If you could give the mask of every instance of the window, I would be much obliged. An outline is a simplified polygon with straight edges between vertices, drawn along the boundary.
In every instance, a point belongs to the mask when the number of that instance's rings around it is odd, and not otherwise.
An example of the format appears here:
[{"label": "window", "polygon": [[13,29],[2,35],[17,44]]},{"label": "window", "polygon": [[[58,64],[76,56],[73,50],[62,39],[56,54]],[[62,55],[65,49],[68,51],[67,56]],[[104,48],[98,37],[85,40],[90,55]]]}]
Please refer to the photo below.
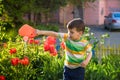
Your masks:
[{"label": "window", "polygon": [[116,18],[120,18],[120,13],[116,13],[112,15],[115,17]]}]

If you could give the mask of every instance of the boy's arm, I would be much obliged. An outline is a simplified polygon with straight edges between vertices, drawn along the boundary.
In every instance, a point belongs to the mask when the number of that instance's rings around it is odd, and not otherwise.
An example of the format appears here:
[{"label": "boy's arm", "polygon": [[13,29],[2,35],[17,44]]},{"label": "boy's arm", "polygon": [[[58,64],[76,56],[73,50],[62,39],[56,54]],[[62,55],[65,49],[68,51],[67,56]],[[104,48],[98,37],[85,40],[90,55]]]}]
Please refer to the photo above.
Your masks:
[{"label": "boy's arm", "polygon": [[58,36],[58,33],[53,31],[48,31],[40,30],[36,29],[36,34],[39,35],[51,36],[56,37]]},{"label": "boy's arm", "polygon": [[92,52],[88,53],[88,54],[85,60],[80,64],[82,68],[83,67],[86,67],[91,59],[92,57]]}]

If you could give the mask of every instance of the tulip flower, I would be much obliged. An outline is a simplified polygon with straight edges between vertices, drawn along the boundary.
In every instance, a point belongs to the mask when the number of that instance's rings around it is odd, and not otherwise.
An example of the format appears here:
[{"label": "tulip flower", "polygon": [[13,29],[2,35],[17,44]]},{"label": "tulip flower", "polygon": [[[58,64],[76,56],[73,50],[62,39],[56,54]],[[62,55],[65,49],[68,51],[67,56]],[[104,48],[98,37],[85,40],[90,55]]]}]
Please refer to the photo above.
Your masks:
[{"label": "tulip flower", "polygon": [[28,41],[29,44],[39,44],[41,42],[38,40],[34,40],[34,38],[30,38]]},{"label": "tulip flower", "polygon": [[5,77],[6,76],[0,75],[0,80],[6,80]]},{"label": "tulip flower", "polygon": [[25,57],[19,61],[20,63],[21,64],[25,66],[25,65],[29,65],[29,58],[27,57]]},{"label": "tulip flower", "polygon": [[15,57],[17,58],[12,58],[11,60],[11,64],[14,66],[18,65],[19,61],[19,58]]},{"label": "tulip flower", "polygon": [[41,42],[38,40],[34,40],[34,44],[39,44]]},{"label": "tulip flower", "polygon": [[50,53],[54,53],[55,47],[54,45],[50,45],[49,47]]},{"label": "tulip flower", "polygon": [[16,48],[12,48],[9,50],[10,54],[13,54],[17,52]]},{"label": "tulip flower", "polygon": [[44,50],[47,51],[49,50],[49,46],[50,46],[46,41],[44,44]]},{"label": "tulip flower", "polygon": [[50,53],[51,56],[56,56],[57,54],[57,50],[55,48],[53,53]]},{"label": "tulip flower", "polygon": [[45,42],[44,43],[44,49],[45,51],[49,51],[51,56],[56,56],[57,55],[57,51],[55,46],[56,42],[56,38],[51,36],[48,36]]},{"label": "tulip flower", "polygon": [[29,44],[34,44],[34,39],[32,38],[31,37],[28,41]]},{"label": "tulip flower", "polygon": [[56,38],[51,36],[48,36],[46,40],[46,42],[48,42],[50,44],[55,44],[56,42]]},{"label": "tulip flower", "polygon": [[63,42],[61,42],[60,45],[62,49],[65,49],[65,43]]}]

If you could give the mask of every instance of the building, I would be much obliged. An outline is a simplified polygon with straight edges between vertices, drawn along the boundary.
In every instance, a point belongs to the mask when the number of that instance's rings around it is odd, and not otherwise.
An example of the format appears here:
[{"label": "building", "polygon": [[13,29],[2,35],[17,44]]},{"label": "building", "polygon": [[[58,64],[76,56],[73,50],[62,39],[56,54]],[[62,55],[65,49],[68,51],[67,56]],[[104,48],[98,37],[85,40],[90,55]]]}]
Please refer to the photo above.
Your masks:
[{"label": "building", "polygon": [[[92,3],[93,2],[85,3],[85,4],[83,8],[83,11],[80,12],[84,13],[82,15],[84,22],[88,25],[102,25],[104,22],[104,16],[108,15],[110,12],[119,11],[120,13],[120,0],[96,0],[96,1]],[[74,18],[74,13],[73,15],[74,7],[72,5],[68,5],[65,7],[60,8],[59,13],[59,23],[64,24],[65,24],[70,20]]]}]

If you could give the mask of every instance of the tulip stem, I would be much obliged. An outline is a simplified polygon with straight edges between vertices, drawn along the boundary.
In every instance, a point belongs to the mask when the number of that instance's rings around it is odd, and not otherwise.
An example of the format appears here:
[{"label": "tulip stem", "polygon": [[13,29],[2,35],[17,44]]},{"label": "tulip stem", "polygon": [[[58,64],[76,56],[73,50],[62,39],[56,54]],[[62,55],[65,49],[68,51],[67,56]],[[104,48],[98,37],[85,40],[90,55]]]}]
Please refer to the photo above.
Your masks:
[{"label": "tulip stem", "polygon": [[24,55],[26,53],[27,47],[27,42],[24,42]]}]

